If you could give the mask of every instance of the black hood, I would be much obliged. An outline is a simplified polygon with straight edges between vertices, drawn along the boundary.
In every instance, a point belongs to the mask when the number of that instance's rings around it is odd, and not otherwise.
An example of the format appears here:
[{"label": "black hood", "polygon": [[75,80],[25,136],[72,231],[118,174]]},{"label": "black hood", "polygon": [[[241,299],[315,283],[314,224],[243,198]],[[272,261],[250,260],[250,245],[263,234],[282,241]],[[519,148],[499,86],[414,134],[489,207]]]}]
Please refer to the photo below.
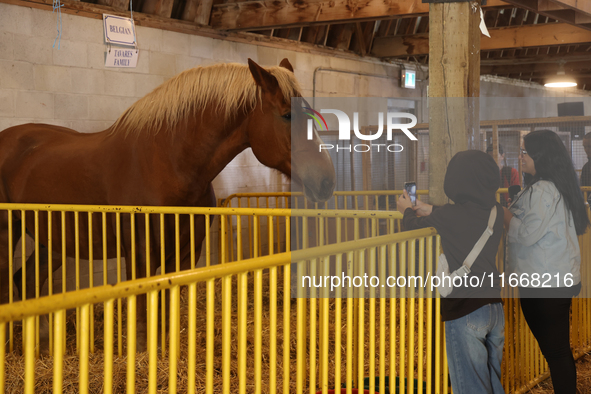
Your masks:
[{"label": "black hood", "polygon": [[457,153],[449,162],[446,173],[444,183],[444,192],[451,200],[458,204],[469,202],[475,203],[485,208],[490,209],[496,202],[496,192],[500,185],[501,180],[498,166],[494,160],[489,154],[476,150],[469,150]]}]

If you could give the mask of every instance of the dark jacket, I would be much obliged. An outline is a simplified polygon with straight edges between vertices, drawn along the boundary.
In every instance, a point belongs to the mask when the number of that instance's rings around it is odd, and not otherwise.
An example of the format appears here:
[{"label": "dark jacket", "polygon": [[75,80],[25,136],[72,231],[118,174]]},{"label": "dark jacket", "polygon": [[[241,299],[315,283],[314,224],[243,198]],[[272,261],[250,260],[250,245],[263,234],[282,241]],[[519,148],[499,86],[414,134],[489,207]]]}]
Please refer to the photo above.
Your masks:
[{"label": "dark jacket", "polygon": [[500,174],[495,161],[486,153],[474,150],[458,152],[450,161],[445,175],[444,186],[445,194],[456,204],[447,204],[440,207],[433,207],[432,213],[425,217],[417,217],[412,209],[407,209],[404,213],[403,224],[406,230],[434,227],[441,237],[442,248],[449,264],[450,273],[459,268],[486,228],[492,207],[497,205],[497,216],[494,227],[494,233],[489,239],[472,266],[470,276],[477,276],[482,287],[469,286],[457,288],[446,298],[442,298],[442,317],[444,321],[460,318],[490,303],[500,302],[500,281],[495,259],[503,231],[503,208],[496,202],[495,195],[500,183]]}]

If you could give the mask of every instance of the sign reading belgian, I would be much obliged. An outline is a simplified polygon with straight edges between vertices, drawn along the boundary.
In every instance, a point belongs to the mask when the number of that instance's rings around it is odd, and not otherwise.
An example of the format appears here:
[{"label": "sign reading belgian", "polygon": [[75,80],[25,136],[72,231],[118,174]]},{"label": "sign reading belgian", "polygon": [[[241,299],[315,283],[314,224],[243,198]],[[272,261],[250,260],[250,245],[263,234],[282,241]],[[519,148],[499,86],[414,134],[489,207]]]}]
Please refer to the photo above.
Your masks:
[{"label": "sign reading belgian", "polygon": [[113,44],[135,46],[135,36],[134,25],[131,19],[113,15],[103,14],[103,18],[105,38],[106,42]]},{"label": "sign reading belgian", "polygon": [[[136,67],[139,53],[137,49],[137,44],[135,38],[134,24],[132,19],[113,15],[103,14],[103,19],[105,40],[108,45],[108,49],[106,54],[105,63],[105,67],[128,67],[132,68]],[[134,47],[129,49],[129,46]]]}]

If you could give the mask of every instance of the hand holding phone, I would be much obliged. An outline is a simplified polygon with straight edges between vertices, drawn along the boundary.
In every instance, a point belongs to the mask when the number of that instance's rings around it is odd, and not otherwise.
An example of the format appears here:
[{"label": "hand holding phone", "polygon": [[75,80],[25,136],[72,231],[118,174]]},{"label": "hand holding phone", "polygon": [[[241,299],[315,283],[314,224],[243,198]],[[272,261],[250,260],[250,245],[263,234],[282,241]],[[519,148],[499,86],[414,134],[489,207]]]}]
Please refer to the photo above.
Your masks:
[{"label": "hand holding phone", "polygon": [[521,186],[519,185],[513,185],[508,188],[510,202],[513,202],[514,198],[521,190]]},{"label": "hand holding phone", "polygon": [[417,196],[416,191],[417,190],[415,182],[407,182],[404,184],[404,188],[407,192],[410,198],[411,203],[413,207],[416,206],[416,200]]}]

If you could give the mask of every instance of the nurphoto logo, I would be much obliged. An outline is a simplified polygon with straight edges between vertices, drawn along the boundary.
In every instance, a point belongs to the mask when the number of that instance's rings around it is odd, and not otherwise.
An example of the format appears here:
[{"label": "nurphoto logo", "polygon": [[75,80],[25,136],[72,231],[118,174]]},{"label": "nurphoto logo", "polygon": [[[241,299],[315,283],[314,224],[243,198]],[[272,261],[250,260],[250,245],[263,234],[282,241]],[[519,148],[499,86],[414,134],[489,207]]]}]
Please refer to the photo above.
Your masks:
[{"label": "nurphoto logo", "polygon": [[[343,111],[335,109],[321,109],[319,112],[305,106],[306,114],[311,117],[307,122],[307,136],[308,140],[313,140],[314,124],[315,121],[321,130],[328,130],[327,122],[321,114],[332,114],[336,116],[338,121],[339,127],[338,137],[339,141],[351,141],[351,124],[349,116]],[[389,112],[385,114],[386,132],[387,141],[393,141],[393,130],[401,130],[410,140],[416,141],[418,139],[408,130],[417,124],[417,119],[415,115],[409,113]],[[319,151],[326,150],[365,152],[372,150],[381,151],[386,151],[395,153],[403,151],[403,146],[397,143],[387,144],[351,144],[344,146],[322,143],[319,147]],[[359,125],[359,112],[353,112],[353,131],[358,139],[365,141],[371,141],[379,139],[382,135],[384,130],[384,112],[378,112],[378,130],[373,134],[364,134],[360,132]],[[398,123],[400,119],[410,119],[410,123]]]}]

